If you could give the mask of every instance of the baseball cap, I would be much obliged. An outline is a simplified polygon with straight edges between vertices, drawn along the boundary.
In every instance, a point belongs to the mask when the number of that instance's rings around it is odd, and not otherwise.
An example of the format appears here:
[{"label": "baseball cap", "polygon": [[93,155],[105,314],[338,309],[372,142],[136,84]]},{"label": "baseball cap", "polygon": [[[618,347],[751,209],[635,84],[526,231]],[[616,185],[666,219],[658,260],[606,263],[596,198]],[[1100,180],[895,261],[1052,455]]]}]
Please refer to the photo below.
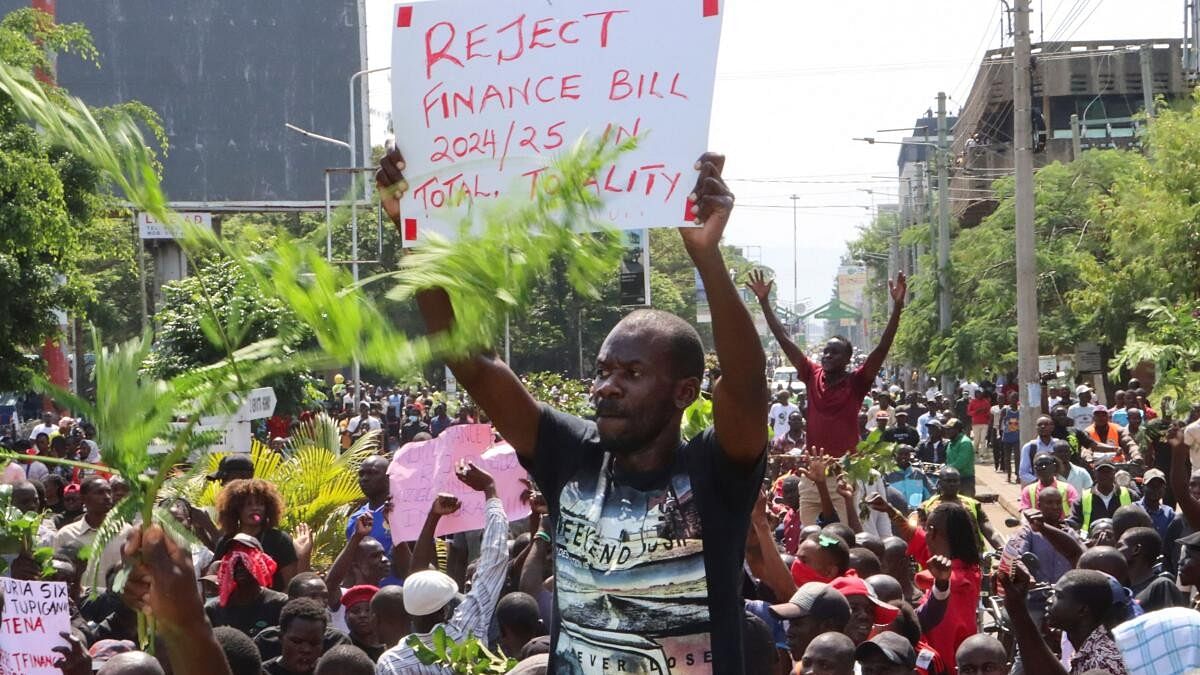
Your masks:
[{"label": "baseball cap", "polygon": [[886,420],[890,419],[890,414],[885,411],[881,411],[876,414],[875,419],[878,420]]},{"label": "baseball cap", "polygon": [[895,606],[882,602],[875,596],[874,592],[864,580],[856,575],[847,575],[835,579],[829,584],[833,589],[839,592],[848,599],[851,596],[866,596],[874,605],[874,615],[873,624],[890,624],[900,612]]},{"label": "baseball cap", "polygon": [[458,585],[452,578],[441,572],[434,570],[424,570],[408,576],[405,581],[403,600],[405,609],[411,616],[426,616],[434,613],[441,609],[458,595]]},{"label": "baseball cap", "polygon": [[1106,405],[1101,404],[1094,407],[1093,414],[1101,413],[1105,414],[1109,414],[1109,410]]},{"label": "baseball cap", "polygon": [[829,584],[820,582],[809,582],[804,584],[796,591],[788,602],[770,606],[769,610],[771,614],[780,619],[795,620],[809,615],[822,619],[833,619],[836,624],[839,619],[843,622],[848,622],[850,618],[850,608],[847,599]]},{"label": "baseball cap", "polygon": [[858,646],[855,651],[855,656],[858,661],[871,654],[882,654],[889,662],[911,669],[916,667],[916,653],[911,643],[906,638],[892,631],[883,631]]},{"label": "baseball cap", "polygon": [[1083,384],[1079,384],[1075,389],[1075,395],[1081,394],[1087,392],[1091,392],[1094,390],[1087,385]]},{"label": "baseball cap", "polygon": [[1165,484],[1166,478],[1165,473],[1159,469],[1154,468],[1146,471],[1143,476],[1143,484],[1147,484],[1152,480],[1156,479],[1163,480]]},{"label": "baseball cap", "polygon": [[222,480],[227,474],[235,472],[250,472],[252,475],[254,471],[254,466],[252,461],[249,456],[242,454],[230,454],[222,458],[219,463],[216,471],[207,475],[207,480],[214,481]]},{"label": "baseball cap", "polygon": [[1097,470],[1103,467],[1107,467],[1115,469],[1115,465],[1114,461],[1110,458],[1104,458],[1096,461],[1093,468]]},{"label": "baseball cap", "polygon": [[91,658],[93,668],[98,668],[114,657],[120,654],[130,652],[137,651],[137,647],[132,641],[117,639],[102,639],[93,644],[88,651],[88,654]]}]

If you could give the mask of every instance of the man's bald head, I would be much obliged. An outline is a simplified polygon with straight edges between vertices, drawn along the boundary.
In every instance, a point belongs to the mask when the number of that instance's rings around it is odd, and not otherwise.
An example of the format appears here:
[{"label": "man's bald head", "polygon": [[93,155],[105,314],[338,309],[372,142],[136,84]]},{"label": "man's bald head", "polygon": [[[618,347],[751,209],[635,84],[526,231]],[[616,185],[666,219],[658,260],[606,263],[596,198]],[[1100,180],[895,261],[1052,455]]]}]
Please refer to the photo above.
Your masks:
[{"label": "man's bald head", "polygon": [[98,671],[98,675],[165,675],[164,670],[161,665],[155,658],[144,652],[135,651],[118,654],[109,659]]},{"label": "man's bald head", "polygon": [[[984,634],[976,634],[963,641],[958,648],[956,654],[956,660],[959,670],[968,665],[976,672],[986,672],[989,665],[994,666],[1008,663],[1007,653],[1002,643],[993,636]],[[1007,666],[1002,670],[1007,673]]]},{"label": "man's bald head", "polygon": [[895,603],[903,600],[903,590],[899,582],[893,577],[887,574],[876,574],[864,579],[879,600],[889,603]]},{"label": "man's bald head", "polygon": [[1113,577],[1126,586],[1129,584],[1128,562],[1120,550],[1111,546],[1095,546],[1085,551],[1080,557],[1077,564],[1078,569],[1088,569],[1103,572]]},{"label": "man's bald head", "polygon": [[804,670],[831,673],[837,675],[849,675],[854,672],[855,658],[855,646],[853,641],[843,633],[827,632],[819,635],[810,642],[803,655],[801,662]]},{"label": "man's bald head", "polygon": [[31,482],[27,480],[20,480],[13,483],[11,487],[11,505],[23,512],[35,512],[39,510],[39,500],[36,486]]}]

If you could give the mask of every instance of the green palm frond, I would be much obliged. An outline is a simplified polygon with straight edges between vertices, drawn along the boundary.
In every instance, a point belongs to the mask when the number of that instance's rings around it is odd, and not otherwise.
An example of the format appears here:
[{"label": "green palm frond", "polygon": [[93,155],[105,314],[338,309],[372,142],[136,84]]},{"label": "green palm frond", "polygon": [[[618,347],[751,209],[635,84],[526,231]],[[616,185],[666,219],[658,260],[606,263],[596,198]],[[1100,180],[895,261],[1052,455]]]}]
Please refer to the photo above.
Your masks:
[{"label": "green palm frond", "polygon": [[[96,559],[97,563],[106,547],[128,526],[133,524],[141,515],[142,505],[131,490],[130,495],[118,502],[108,514],[98,530],[92,543],[80,551],[79,558],[87,560]],[[83,585],[91,587],[93,598],[106,586],[105,580],[101,575],[102,571],[98,564],[89,564],[86,576],[82,581]],[[122,589],[118,585],[113,589],[118,592]]]}]

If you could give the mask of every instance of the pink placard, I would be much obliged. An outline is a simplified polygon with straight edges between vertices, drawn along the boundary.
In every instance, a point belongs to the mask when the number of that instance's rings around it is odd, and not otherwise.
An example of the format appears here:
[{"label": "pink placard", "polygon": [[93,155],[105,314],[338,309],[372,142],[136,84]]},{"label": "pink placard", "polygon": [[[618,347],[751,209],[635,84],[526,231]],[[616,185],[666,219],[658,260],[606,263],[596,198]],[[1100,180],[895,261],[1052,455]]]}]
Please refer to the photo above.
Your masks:
[{"label": "pink placard", "polygon": [[508,520],[513,521],[529,516],[530,508],[519,499],[524,487],[520,480],[528,475],[520,465],[515,451],[507,443],[495,444],[491,425],[474,424],[450,426],[433,440],[408,444],[397,450],[388,469],[393,507],[389,518],[393,541],[413,541],[418,537],[435,496],[444,492],[458,497],[462,505],[457,513],[441,518],[436,534],[443,535],[483,528],[486,503],[482,494],[470,488],[456,478],[454,468],[459,459],[468,459],[491,474],[495,478],[497,495],[503,500]]}]

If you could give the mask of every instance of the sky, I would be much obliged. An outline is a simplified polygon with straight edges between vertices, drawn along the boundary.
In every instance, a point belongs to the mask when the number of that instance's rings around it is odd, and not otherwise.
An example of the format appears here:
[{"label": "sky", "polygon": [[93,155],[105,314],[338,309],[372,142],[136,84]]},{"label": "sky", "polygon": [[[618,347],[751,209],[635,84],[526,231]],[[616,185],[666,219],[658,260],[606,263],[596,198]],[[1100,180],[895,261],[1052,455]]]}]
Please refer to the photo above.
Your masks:
[{"label": "sky", "polygon": [[[738,202],[726,233],[726,243],[747,247],[748,257],[775,270],[781,303],[798,299],[812,307],[828,301],[845,245],[871,217],[873,203],[895,203],[898,146],[857,142],[850,139],[865,136],[899,140],[905,133],[879,133],[875,130],[907,127],[935,105],[938,91],[946,91],[951,115],[965,104],[984,50],[1001,47],[1000,0],[843,0],[837,3],[796,0],[720,0],[724,16],[708,148],[727,155],[725,174]],[[1183,0],[1033,0],[1033,42],[1042,42],[1042,24],[1048,40],[1182,38]],[[393,0],[367,0],[368,67],[390,66]],[[391,108],[389,73],[371,75],[372,142],[381,144],[386,136],[386,112]],[[797,256],[793,259],[793,193],[797,197]]]}]

